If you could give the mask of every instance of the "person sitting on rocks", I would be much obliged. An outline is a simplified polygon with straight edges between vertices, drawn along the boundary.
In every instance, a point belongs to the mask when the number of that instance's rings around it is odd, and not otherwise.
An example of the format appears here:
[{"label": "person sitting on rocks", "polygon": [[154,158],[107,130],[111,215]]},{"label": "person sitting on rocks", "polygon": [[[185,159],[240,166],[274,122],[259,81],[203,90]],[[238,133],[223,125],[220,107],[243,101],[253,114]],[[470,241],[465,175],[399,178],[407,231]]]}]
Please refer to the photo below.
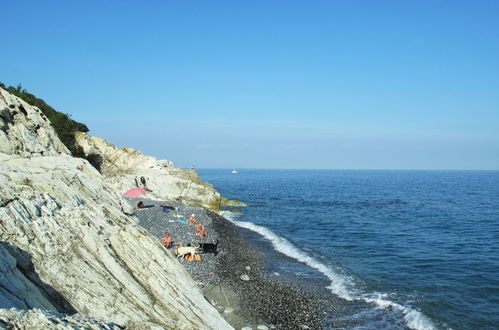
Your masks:
[{"label": "person sitting on rocks", "polygon": [[198,223],[195,219],[194,216],[195,218],[195,214],[192,214],[188,219],[187,221],[189,225],[198,225]]},{"label": "person sitting on rocks", "polygon": [[172,238],[169,233],[170,232],[165,232],[164,237],[162,239],[162,243],[164,247],[169,248],[173,246],[174,245],[172,239]]},{"label": "person sitting on rocks", "polygon": [[137,204],[136,208],[138,209],[136,210],[141,210],[145,208],[144,203],[141,201],[140,200]]}]

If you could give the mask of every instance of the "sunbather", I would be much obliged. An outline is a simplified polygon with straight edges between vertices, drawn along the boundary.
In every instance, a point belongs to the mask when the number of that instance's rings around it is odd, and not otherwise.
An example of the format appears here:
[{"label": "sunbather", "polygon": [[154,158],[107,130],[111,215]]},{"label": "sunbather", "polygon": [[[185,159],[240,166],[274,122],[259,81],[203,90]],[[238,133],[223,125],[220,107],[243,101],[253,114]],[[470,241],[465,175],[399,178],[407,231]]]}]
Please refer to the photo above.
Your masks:
[{"label": "sunbather", "polygon": [[189,225],[198,225],[198,223],[195,219],[194,216],[195,218],[195,214],[192,214],[188,219],[188,221],[187,219]]},{"label": "sunbather", "polygon": [[196,225],[196,235],[202,237],[207,237],[208,235],[207,231],[206,230],[204,225],[203,224],[200,224]]},{"label": "sunbather", "polygon": [[169,233],[167,232],[165,232],[165,234],[163,238],[162,237],[162,242],[164,247],[169,248],[173,246],[174,245],[172,241],[172,239]]}]

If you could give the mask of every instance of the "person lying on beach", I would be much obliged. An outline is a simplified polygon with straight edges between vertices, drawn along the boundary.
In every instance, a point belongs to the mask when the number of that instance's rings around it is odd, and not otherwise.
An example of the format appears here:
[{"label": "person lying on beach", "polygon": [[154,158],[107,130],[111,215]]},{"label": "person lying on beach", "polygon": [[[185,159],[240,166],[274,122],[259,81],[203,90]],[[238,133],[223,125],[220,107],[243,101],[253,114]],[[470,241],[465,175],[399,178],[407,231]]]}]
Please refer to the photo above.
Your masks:
[{"label": "person lying on beach", "polygon": [[162,208],[170,210],[175,210],[175,207],[167,205],[160,205]]},{"label": "person lying on beach", "polygon": [[206,230],[204,225],[203,224],[199,224],[197,225],[196,226],[196,235],[204,238],[208,236],[208,234]]},{"label": "person lying on beach", "polygon": [[198,223],[195,219],[194,216],[195,218],[195,214],[192,214],[188,219],[187,221],[189,225],[198,225]]}]

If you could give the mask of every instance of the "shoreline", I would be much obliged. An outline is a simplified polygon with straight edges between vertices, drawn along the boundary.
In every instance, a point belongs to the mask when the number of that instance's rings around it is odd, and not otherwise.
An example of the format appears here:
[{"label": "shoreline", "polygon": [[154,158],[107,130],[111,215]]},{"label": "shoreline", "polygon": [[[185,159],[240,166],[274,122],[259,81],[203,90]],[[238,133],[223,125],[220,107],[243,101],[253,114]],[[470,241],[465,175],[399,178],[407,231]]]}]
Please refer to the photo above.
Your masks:
[{"label": "shoreline", "polygon": [[[330,314],[322,297],[314,293],[280,280],[265,273],[262,264],[263,256],[252,247],[247,240],[242,237],[241,229],[220,215],[209,212],[214,227],[220,236],[225,238],[224,243],[221,247],[231,252],[222,254],[218,262],[216,271],[222,283],[231,289],[237,294],[241,308],[241,314],[244,318],[255,320],[260,323],[271,324],[280,329],[318,329],[322,328],[323,319]],[[245,275],[249,276],[249,281],[244,281],[240,278]]]},{"label": "shoreline", "polygon": [[[335,306],[324,296],[278,279],[265,272],[262,263],[263,256],[243,236],[242,229],[223,217],[208,210],[187,206],[179,202],[168,202],[152,200],[145,198],[127,198],[133,207],[139,201],[143,201],[148,208],[135,212],[141,226],[160,240],[166,230],[172,235],[174,241],[180,241],[194,245],[200,242],[214,242],[219,239],[218,255],[203,254],[200,262],[177,259],[185,268],[207,299],[234,328],[250,327],[256,329],[323,329],[325,319],[334,314]],[[208,237],[204,239],[195,236],[193,227],[180,221],[179,216],[186,218],[194,213],[198,222],[204,224],[208,232]],[[164,213],[160,205],[172,205],[175,209]]]}]

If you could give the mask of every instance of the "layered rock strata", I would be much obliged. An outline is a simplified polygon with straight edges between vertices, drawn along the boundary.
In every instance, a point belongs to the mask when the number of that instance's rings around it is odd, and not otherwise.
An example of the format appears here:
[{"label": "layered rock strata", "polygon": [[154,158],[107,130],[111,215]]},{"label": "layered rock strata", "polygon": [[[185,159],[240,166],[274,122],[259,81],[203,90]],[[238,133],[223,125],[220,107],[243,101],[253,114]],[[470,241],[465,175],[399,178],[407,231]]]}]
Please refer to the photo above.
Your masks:
[{"label": "layered rock strata", "polygon": [[78,132],[76,136],[76,143],[87,157],[91,155],[99,157],[101,162],[100,167],[101,172],[106,178],[107,182],[111,184],[116,190],[124,192],[134,186],[146,188],[149,192],[147,197],[153,199],[179,201],[191,206],[201,207],[216,211],[227,201],[215,190],[211,184],[201,181],[198,174],[195,170],[187,170],[174,167],[171,161],[157,159],[151,156],[145,156],[140,151],[127,147],[120,149],[103,139]]},{"label": "layered rock strata", "polygon": [[[39,309],[23,310],[18,310],[14,308],[9,309],[0,309],[0,327],[4,326],[10,329],[72,329],[115,330],[124,329],[125,327],[111,322],[107,322],[103,320],[95,319],[82,315],[77,314],[71,315],[66,315],[48,312]],[[153,327],[152,323],[150,326]]]},{"label": "layered rock strata", "polygon": [[[21,310],[37,308],[44,311],[68,314],[78,313],[126,326],[149,328],[156,325],[169,328],[190,329],[226,329],[231,327],[204,298],[185,270],[159,242],[138,225],[132,209],[113,185],[85,160],[72,157],[57,137],[48,121],[38,109],[0,88],[0,308],[14,308]],[[1,311],[1,320],[5,320],[8,313]],[[19,318],[24,312],[16,312]]]}]

